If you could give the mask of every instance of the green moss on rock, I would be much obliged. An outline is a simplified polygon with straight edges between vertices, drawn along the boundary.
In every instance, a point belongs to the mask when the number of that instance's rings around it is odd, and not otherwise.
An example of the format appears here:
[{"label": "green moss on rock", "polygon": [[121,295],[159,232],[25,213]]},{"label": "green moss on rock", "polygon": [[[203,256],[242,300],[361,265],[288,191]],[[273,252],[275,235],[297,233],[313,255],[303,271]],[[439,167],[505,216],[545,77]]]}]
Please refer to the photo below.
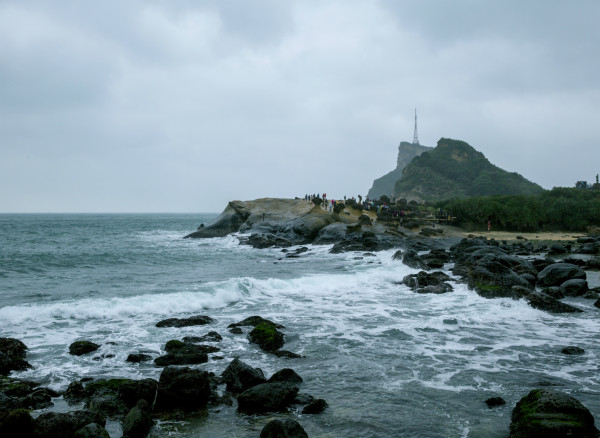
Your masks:
[{"label": "green moss on rock", "polygon": [[284,344],[284,337],[283,333],[279,332],[273,324],[267,322],[263,322],[259,324],[249,333],[248,338],[250,342],[258,344],[260,348],[266,351],[273,351],[281,348]]}]

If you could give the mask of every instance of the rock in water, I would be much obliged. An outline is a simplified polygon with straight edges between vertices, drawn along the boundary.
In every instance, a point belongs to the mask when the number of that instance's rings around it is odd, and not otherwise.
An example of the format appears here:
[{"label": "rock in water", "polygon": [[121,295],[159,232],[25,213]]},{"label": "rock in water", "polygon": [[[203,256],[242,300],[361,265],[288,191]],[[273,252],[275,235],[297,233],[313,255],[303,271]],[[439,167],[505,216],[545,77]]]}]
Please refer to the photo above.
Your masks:
[{"label": "rock in water", "polygon": [[544,268],[538,275],[538,283],[542,286],[559,286],[568,280],[575,279],[585,279],[586,277],[585,271],[573,264],[567,263],[555,263]]},{"label": "rock in water", "polygon": [[156,325],[156,327],[184,327],[201,325],[205,325],[213,322],[213,319],[208,316],[204,315],[198,315],[187,318],[170,318],[160,321]]},{"label": "rock in water", "polygon": [[532,391],[518,402],[512,412],[510,431],[510,438],[556,438],[563,437],[596,438],[599,432],[594,425],[594,419],[589,410],[574,398],[563,393],[548,389],[537,389]]},{"label": "rock in water", "polygon": [[276,419],[266,425],[261,432],[260,438],[308,438],[307,434],[300,424],[296,421],[291,419]]},{"label": "rock in water", "polygon": [[77,341],[72,343],[69,348],[69,353],[72,355],[80,356],[97,350],[100,346],[90,341]]},{"label": "rock in water", "polygon": [[235,358],[224,371],[221,376],[221,381],[227,385],[227,391],[234,393],[241,393],[254,386],[266,382],[263,372],[258,368],[253,368],[236,358]]},{"label": "rock in water", "polygon": [[286,382],[275,382],[273,383],[265,383],[252,387],[241,394],[238,398],[238,408],[239,412],[250,414],[259,414],[271,412],[283,412],[293,403],[298,392],[298,387]]},{"label": "rock in water", "polygon": [[157,409],[165,411],[169,410],[178,409],[189,412],[202,408],[207,404],[211,391],[209,379],[207,372],[187,367],[178,368],[172,367],[168,367],[163,370],[160,376],[157,393],[156,402]]},{"label": "rock in water", "polygon": [[153,421],[150,414],[150,408],[148,404],[145,400],[140,400],[129,412],[123,421],[123,437],[132,438],[145,438],[153,425]]},{"label": "rock in water", "polygon": [[249,333],[248,338],[250,342],[258,344],[260,348],[266,351],[273,351],[281,348],[284,344],[284,337],[283,333],[279,332],[274,325],[264,322],[259,324]]}]

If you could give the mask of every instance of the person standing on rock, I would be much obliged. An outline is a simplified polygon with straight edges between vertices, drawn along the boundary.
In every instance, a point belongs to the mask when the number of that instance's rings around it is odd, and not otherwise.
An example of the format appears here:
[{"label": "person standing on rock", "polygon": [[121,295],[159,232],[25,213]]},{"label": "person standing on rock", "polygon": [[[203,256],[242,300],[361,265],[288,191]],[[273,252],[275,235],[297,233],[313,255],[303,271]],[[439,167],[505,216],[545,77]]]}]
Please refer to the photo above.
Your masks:
[{"label": "person standing on rock", "polygon": [[491,217],[488,217],[487,224],[488,231],[491,231]]}]

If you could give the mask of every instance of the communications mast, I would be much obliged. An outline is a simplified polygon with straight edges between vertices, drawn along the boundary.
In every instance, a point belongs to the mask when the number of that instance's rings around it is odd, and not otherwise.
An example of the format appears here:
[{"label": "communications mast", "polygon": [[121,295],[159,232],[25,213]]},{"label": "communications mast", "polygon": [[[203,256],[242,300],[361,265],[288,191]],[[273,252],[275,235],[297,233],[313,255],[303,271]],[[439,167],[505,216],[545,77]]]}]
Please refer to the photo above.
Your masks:
[{"label": "communications mast", "polygon": [[413,144],[417,145],[421,144],[419,142],[418,136],[417,125],[417,111],[415,107],[415,124],[414,129]]}]

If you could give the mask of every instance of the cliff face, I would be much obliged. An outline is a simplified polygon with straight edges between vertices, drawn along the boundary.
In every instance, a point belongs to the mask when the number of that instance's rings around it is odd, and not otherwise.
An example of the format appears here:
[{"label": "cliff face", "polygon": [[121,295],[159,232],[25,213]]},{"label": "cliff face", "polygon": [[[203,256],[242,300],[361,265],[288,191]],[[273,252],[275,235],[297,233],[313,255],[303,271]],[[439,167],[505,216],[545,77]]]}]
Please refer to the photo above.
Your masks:
[{"label": "cliff face", "polygon": [[391,196],[394,190],[395,183],[402,177],[402,172],[407,165],[416,157],[429,150],[433,149],[432,147],[417,145],[406,142],[401,142],[398,149],[397,165],[395,169],[380,178],[374,180],[372,188],[369,191],[367,196],[372,199],[378,199],[381,195]]},{"label": "cliff face", "polygon": [[433,202],[453,198],[499,195],[532,195],[542,192],[543,188],[518,174],[505,171],[490,163],[483,154],[464,142],[456,140],[441,138],[436,148],[415,158],[404,168],[402,176],[395,184],[392,197],[420,201],[429,201]]}]

